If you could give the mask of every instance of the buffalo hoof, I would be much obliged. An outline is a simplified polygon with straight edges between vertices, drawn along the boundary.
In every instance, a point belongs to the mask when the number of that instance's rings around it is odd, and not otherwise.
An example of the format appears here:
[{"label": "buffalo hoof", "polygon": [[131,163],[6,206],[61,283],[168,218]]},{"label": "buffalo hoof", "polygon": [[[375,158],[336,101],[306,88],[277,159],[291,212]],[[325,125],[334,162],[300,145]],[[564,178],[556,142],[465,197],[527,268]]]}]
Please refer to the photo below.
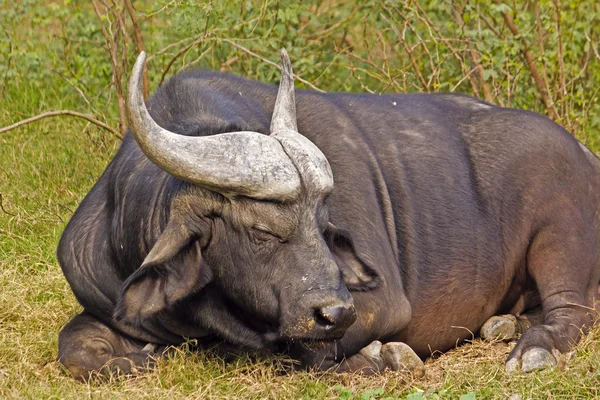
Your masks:
[{"label": "buffalo hoof", "polygon": [[388,369],[395,371],[409,372],[416,377],[421,377],[425,375],[425,370],[423,362],[409,346],[404,343],[398,342],[392,342],[383,344],[379,341],[374,341],[362,349],[356,354],[343,362],[338,370],[340,372],[360,372],[368,375],[381,373]]},{"label": "buffalo hoof", "polygon": [[383,345],[381,349],[381,356],[384,362],[386,368],[396,371],[406,371],[412,373],[414,376],[419,378],[425,376],[425,368],[423,362],[407,344],[400,342],[391,342]]},{"label": "buffalo hoof", "polygon": [[557,365],[557,358],[552,353],[545,349],[540,347],[533,347],[525,352],[522,356],[520,361],[516,358],[509,359],[506,363],[506,371],[509,373],[514,373],[520,370],[524,372],[528,372],[541,369],[552,368]]},{"label": "buffalo hoof", "polygon": [[519,332],[519,328],[517,318],[513,315],[507,314],[509,315],[494,316],[488,319],[481,328],[480,333],[481,338],[488,340],[511,340],[516,338]]}]

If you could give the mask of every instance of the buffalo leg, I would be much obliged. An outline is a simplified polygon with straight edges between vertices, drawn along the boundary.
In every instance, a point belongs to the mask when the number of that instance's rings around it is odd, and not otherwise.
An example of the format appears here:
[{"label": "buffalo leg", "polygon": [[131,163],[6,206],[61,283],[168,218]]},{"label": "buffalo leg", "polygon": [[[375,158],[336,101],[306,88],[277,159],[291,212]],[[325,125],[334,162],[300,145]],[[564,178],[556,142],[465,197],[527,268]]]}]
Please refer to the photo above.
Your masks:
[{"label": "buffalo leg", "polygon": [[85,380],[95,373],[106,375],[124,373],[130,373],[136,370],[148,368],[154,362],[150,357],[155,347],[127,337],[100,321],[92,315],[84,312],[74,317],[61,331],[59,337],[59,360],[76,379]]},{"label": "buffalo leg", "polygon": [[485,322],[480,331],[481,338],[485,340],[511,340],[515,339],[522,334],[528,329],[543,322],[543,313],[541,307],[535,307],[534,309],[530,310],[523,314],[519,315],[507,314],[494,316],[490,318]]},{"label": "buffalo leg", "polygon": [[342,361],[337,370],[339,372],[361,372],[365,374],[374,374],[382,372],[387,369],[412,373],[415,377],[422,377],[425,373],[424,365],[422,361],[410,347],[404,343],[398,342],[391,342],[383,344],[378,341],[374,341],[354,355]]},{"label": "buffalo leg", "polygon": [[[593,307],[598,295],[598,264],[596,244],[590,237],[595,237],[594,232],[588,232],[576,223],[569,222],[562,224],[557,224],[541,229],[532,242],[527,258],[527,271],[535,282],[542,300],[543,319],[540,324],[533,326],[525,331],[508,357],[506,364],[507,371],[511,372],[521,369],[526,372],[556,365],[560,354],[568,352],[578,341],[582,332],[592,324],[596,313]],[[569,216],[573,221],[577,221],[575,213]]]}]

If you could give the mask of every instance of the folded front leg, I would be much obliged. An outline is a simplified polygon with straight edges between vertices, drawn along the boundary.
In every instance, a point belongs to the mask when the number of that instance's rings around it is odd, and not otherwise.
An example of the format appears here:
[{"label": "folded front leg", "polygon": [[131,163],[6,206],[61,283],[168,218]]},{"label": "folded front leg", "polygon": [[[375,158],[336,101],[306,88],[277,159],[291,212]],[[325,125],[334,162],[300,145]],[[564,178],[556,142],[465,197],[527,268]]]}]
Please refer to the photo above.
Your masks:
[{"label": "folded front leg", "polygon": [[401,342],[391,342],[383,344],[379,341],[374,341],[362,349],[356,354],[342,361],[337,370],[339,372],[354,372],[358,371],[367,374],[374,374],[383,372],[387,369],[395,371],[404,371],[410,373],[416,377],[421,377],[425,375],[425,370],[423,362],[409,346]]},{"label": "folded front leg", "polygon": [[143,342],[135,340],[124,335],[110,327],[93,316],[85,312],[73,318],[61,331],[59,337],[59,360],[76,379],[87,380],[94,374],[109,375],[115,374],[130,373],[150,368],[155,364],[152,356],[157,349],[155,345],[149,345]]}]

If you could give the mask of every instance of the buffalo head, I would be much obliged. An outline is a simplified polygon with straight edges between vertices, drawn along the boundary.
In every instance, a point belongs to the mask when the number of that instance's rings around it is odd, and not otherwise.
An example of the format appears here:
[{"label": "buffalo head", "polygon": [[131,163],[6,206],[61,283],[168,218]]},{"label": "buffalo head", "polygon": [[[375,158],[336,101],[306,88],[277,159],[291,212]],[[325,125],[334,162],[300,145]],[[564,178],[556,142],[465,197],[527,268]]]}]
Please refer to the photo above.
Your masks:
[{"label": "buffalo head", "polygon": [[[150,116],[143,99],[140,80],[146,55],[141,53],[134,67],[128,89],[128,109],[131,131],[140,148],[151,161],[168,173],[186,182],[185,188],[176,194],[170,204],[169,221],[139,269],[125,282],[118,309],[121,318],[129,319],[142,318],[167,308],[175,302],[201,290],[210,280],[238,310],[272,327],[280,339],[329,340],[339,338],[356,319],[352,298],[342,276],[347,276],[338,264],[344,255],[334,255],[330,245],[340,242],[340,252],[352,252],[351,242],[340,236],[329,222],[325,199],[333,188],[332,172],[325,156],[315,145],[298,132],[296,114],[292,68],[286,52],[282,50],[282,77],[274,108],[269,135],[249,131],[233,132],[203,137],[191,137],[176,134],[160,127]],[[354,268],[354,276],[362,274]]]}]

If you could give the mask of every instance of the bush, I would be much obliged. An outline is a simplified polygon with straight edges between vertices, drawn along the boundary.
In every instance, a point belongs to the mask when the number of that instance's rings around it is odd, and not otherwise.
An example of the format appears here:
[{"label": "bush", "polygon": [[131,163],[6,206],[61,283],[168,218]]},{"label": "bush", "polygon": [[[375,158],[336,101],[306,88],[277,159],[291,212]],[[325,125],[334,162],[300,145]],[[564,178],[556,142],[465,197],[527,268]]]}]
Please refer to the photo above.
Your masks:
[{"label": "bush", "polygon": [[1,53],[0,76],[3,80],[2,93],[5,100],[22,101],[22,93],[28,93],[24,113],[30,115],[40,110],[72,107],[90,113],[123,131],[125,124],[122,96],[130,67],[139,49],[143,47],[149,52],[150,87],[155,87],[180,70],[191,66],[229,71],[266,82],[277,82],[280,73],[272,64],[278,62],[278,49],[286,46],[299,78],[298,87],[333,91],[380,92],[453,91],[471,94],[498,105],[536,110],[553,118],[594,149],[600,149],[597,133],[600,127],[600,56],[598,52],[600,5],[592,0],[561,2],[554,0],[503,3],[499,0],[461,1],[438,0],[402,1],[376,0],[339,0],[298,2],[287,0],[265,0],[204,1],[182,0],[164,1],[157,6],[155,2],[122,0],[84,2],[68,0],[61,2],[25,0],[17,3],[1,0],[0,22],[6,34],[0,38]]}]

